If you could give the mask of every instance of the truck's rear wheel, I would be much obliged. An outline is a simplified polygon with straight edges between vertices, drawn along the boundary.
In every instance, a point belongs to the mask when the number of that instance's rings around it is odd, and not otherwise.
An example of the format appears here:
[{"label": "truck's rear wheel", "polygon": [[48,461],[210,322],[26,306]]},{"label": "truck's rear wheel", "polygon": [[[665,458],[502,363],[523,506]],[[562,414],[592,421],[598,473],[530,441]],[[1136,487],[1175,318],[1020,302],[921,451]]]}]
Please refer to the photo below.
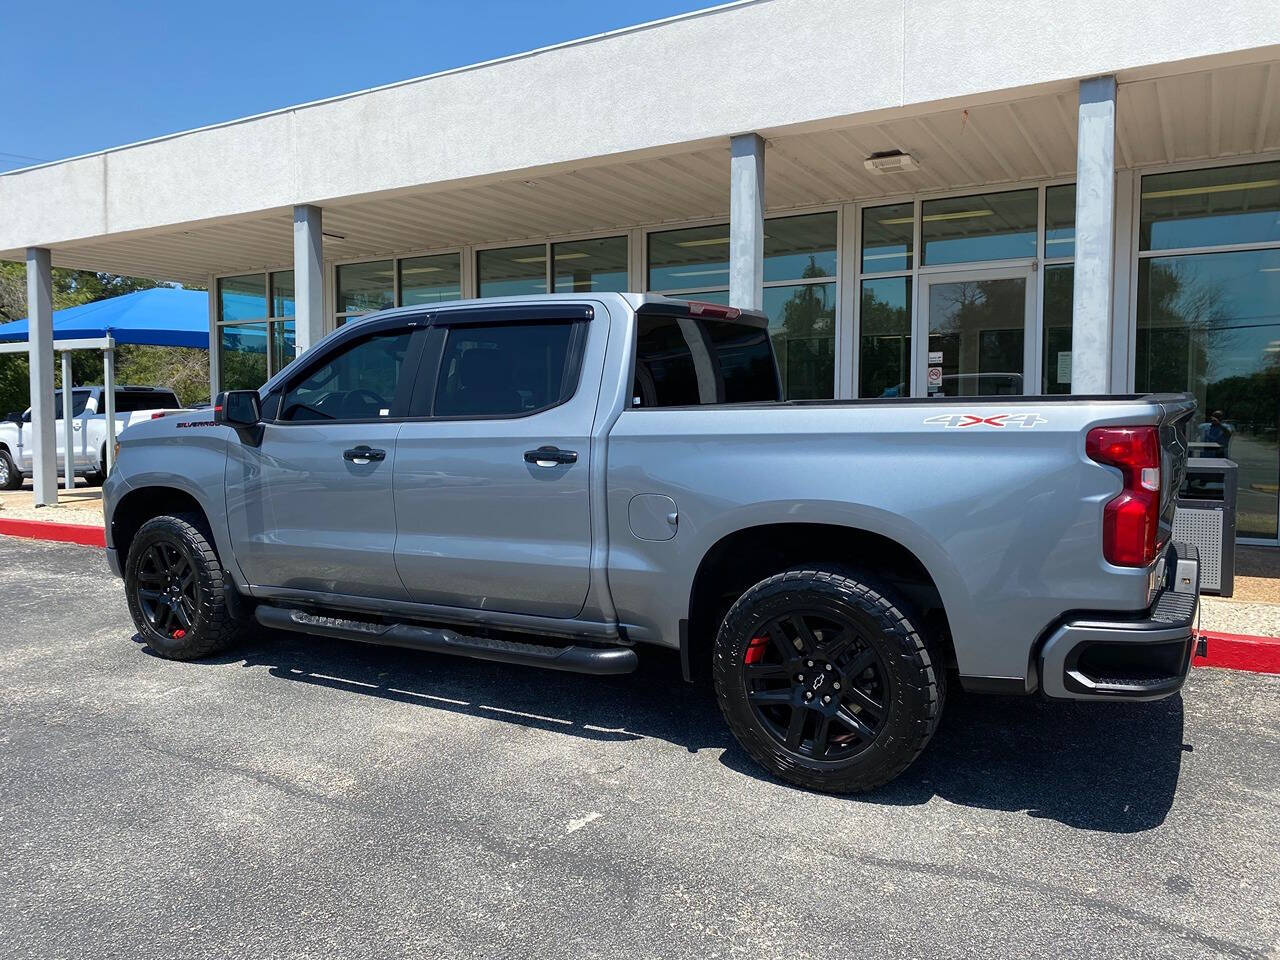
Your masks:
[{"label": "truck's rear wheel", "polygon": [[9,490],[19,489],[23,481],[23,475],[6,449],[0,449],[0,489]]},{"label": "truck's rear wheel", "polygon": [[937,726],[944,695],[945,675],[927,647],[918,618],[909,608],[858,576],[831,569],[811,568],[786,570],[755,585],[734,604],[723,621],[715,645],[714,680],[722,712],[738,741],[762,766],[783,779],[808,788],[834,792],[870,790],[896,777],[922,752]]},{"label": "truck's rear wheel", "polygon": [[129,609],[139,634],[156,653],[171,659],[188,660],[210,655],[232,646],[246,625],[234,613],[229,592],[235,589],[225,575],[210,539],[197,517],[180,515],[155,517],[141,526],[131,543],[125,569],[126,592]]}]

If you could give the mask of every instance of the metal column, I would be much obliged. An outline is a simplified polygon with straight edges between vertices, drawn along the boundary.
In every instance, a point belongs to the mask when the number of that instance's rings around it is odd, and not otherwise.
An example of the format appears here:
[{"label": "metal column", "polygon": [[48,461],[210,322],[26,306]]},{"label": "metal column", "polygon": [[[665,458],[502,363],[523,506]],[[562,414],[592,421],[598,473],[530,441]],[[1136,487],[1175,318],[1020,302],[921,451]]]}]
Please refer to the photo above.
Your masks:
[{"label": "metal column", "polygon": [[28,343],[30,380],[34,502],[36,506],[53,505],[58,502],[54,405],[54,364],[52,318],[52,280],[50,254],[45,248],[28,248],[26,258],[29,326]]},{"label": "metal column", "polygon": [[759,135],[752,133],[731,137],[730,256],[729,301],[733,306],[759,310],[763,305],[764,171],[765,142]]},{"label": "metal column", "polygon": [[1101,394],[1111,392],[1112,352],[1111,308],[1113,292],[1115,199],[1116,82],[1113,75],[1081,80],[1079,90],[1075,250],[1072,337],[1072,394]]},{"label": "metal column", "polygon": [[296,205],[293,212],[294,242],[295,322],[295,337],[296,353],[300,355],[320,340],[324,334],[324,299],[322,209],[313,205]]},{"label": "metal column", "polygon": [[72,395],[72,359],[70,350],[63,350],[61,358],[62,378],[61,396],[62,400],[64,487],[68,491],[74,490],[75,484],[74,455],[75,453],[73,436],[74,426]]}]

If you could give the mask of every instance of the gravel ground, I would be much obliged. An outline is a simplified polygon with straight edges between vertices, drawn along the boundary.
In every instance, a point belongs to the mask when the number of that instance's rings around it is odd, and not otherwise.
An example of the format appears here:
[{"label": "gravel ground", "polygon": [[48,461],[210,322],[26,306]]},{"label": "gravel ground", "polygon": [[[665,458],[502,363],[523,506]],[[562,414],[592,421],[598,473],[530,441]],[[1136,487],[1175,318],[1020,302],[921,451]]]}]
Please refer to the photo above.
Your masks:
[{"label": "gravel ground", "polygon": [[133,638],[119,583],[107,575],[100,550],[0,538],[0,699],[0,957],[540,957],[1078,957],[1280,957],[1280,677],[1197,669],[1183,695],[1152,705],[1083,706],[955,695],[934,744],[904,777],[869,797],[841,798],[805,793],[763,777],[729,740],[708,692],[680,684],[675,658],[651,653],[632,677],[589,679],[301,637],[259,637],[233,655],[191,665],[159,660]]}]

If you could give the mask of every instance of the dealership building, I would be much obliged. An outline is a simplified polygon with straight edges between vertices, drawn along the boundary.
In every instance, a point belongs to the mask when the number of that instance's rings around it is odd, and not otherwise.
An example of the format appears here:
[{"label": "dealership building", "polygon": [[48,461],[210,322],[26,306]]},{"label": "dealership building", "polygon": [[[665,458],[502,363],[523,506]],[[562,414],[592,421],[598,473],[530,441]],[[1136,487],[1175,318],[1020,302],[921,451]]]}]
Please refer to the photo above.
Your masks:
[{"label": "dealership building", "polygon": [[348,318],[390,306],[545,292],[653,291],[765,310],[789,398],[1189,391],[1199,400],[1196,448],[1240,463],[1239,536],[1276,544],[1280,386],[1280,9],[1255,0],[1050,3],[1046,0],[748,0],[386,86],[0,175],[0,258],[27,261],[35,359],[48,357],[48,385],[32,366],[51,402],[50,264],[210,286],[211,390],[254,386]]}]

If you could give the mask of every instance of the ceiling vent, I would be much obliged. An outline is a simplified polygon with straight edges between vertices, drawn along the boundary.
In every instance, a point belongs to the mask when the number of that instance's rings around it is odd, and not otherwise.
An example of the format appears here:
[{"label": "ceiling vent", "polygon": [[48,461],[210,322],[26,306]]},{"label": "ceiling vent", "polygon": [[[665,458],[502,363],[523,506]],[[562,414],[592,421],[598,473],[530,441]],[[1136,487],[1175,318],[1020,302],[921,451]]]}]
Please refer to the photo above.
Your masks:
[{"label": "ceiling vent", "polygon": [[919,169],[919,164],[910,154],[897,150],[874,153],[864,161],[865,168],[872,173],[881,174],[915,171]]}]

